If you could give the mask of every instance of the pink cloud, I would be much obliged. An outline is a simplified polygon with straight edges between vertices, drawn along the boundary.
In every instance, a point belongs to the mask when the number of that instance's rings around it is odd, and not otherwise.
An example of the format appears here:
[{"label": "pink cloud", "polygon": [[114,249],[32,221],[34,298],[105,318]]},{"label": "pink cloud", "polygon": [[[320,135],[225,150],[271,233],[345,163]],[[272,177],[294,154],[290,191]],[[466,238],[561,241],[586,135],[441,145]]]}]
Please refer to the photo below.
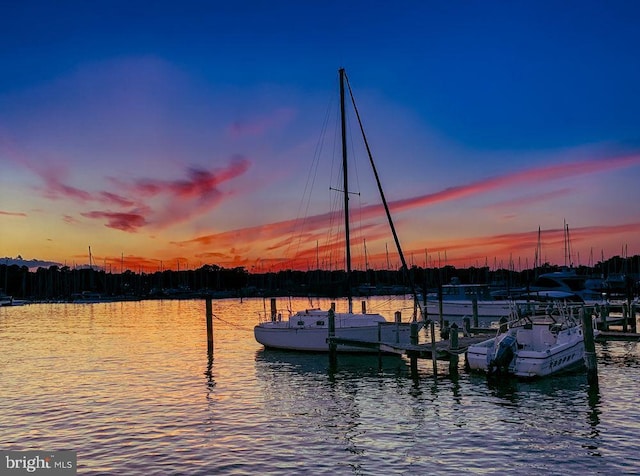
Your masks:
[{"label": "pink cloud", "polygon": [[143,215],[132,213],[123,213],[111,212],[91,211],[93,212],[82,213],[81,215],[87,218],[96,219],[106,219],[107,223],[104,225],[107,227],[128,232],[133,232],[147,223]]},{"label": "pink cloud", "polygon": [[135,203],[134,201],[123,196],[110,192],[103,191],[99,193],[100,201],[108,204],[110,203],[118,206],[127,207],[133,206]]},{"label": "pink cloud", "polygon": [[442,191],[396,201],[390,203],[390,207],[395,211],[406,210],[436,203],[458,199],[490,191],[504,187],[510,187],[537,182],[554,180],[640,165],[640,155],[632,155],[608,159],[594,159],[544,167],[516,172],[482,180],[464,185],[448,188]]},{"label": "pink cloud", "polygon": [[41,191],[46,198],[53,199],[69,198],[74,200],[89,201],[94,200],[90,192],[68,185],[63,182],[63,176],[66,175],[66,167],[61,167],[55,168],[52,166],[45,168],[40,168],[36,170],[37,174],[44,180],[44,187]]},{"label": "pink cloud", "polygon": [[[602,160],[590,160],[526,170],[487,179],[429,194],[391,202],[389,207],[395,212],[484,193],[501,188],[552,180],[640,165],[640,154],[631,156]],[[294,253],[298,259],[311,258],[316,254],[315,243],[326,239],[325,231],[336,218],[330,212],[309,217],[302,222],[298,220],[288,220],[200,236],[189,240],[172,243],[179,246],[195,245],[204,247],[213,246],[221,248],[229,247],[240,242],[249,245],[253,243],[263,243],[269,240],[278,240],[266,249],[271,252],[297,246],[296,240],[303,244],[300,250]],[[472,250],[482,248],[507,252],[530,251],[536,248],[536,237],[534,233],[517,233],[511,234],[449,241],[438,248],[445,250]],[[365,221],[382,216],[384,211],[380,203],[363,207],[359,211],[359,220]],[[569,189],[561,189],[536,197],[541,200],[552,198],[568,193]],[[584,231],[584,236],[592,236],[599,231],[592,227]],[[302,238],[290,238],[295,230],[304,229]],[[604,228],[603,234],[621,232],[621,228]],[[573,235],[577,241],[581,239],[583,232],[576,230]],[[322,246],[333,248],[338,242]],[[553,236],[558,234],[557,230],[549,233]],[[410,252],[422,253],[422,250]],[[631,228],[638,226],[632,223]]]},{"label": "pink cloud", "polygon": [[[80,214],[86,218],[106,220],[105,226],[130,232],[147,225],[161,226],[187,220],[210,209],[219,203],[225,196],[219,186],[244,174],[250,166],[250,162],[243,157],[235,156],[227,167],[211,170],[195,167],[187,169],[187,179],[163,180],[141,179],[129,183],[113,179],[110,181],[116,191],[104,191],[92,192],[65,184],[66,168],[49,166],[48,168],[32,167],[45,183],[42,191],[44,196],[50,199],[68,199],[85,203],[91,202],[104,204],[119,208],[128,208],[145,209],[144,216],[135,210],[101,211],[92,211]],[[139,197],[157,199],[164,203],[149,204],[140,202]],[[70,223],[70,217],[66,217],[65,222]]]}]

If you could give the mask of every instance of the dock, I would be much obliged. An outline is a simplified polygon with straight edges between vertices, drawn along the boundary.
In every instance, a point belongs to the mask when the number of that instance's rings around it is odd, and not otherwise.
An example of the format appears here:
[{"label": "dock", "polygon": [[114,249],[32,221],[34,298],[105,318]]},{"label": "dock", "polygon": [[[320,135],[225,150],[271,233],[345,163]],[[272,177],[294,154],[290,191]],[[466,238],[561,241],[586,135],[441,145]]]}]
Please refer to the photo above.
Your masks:
[{"label": "dock", "polygon": [[434,345],[430,343],[414,344],[398,344],[386,342],[376,342],[339,338],[337,337],[331,338],[331,342],[337,345],[346,345],[370,349],[374,352],[403,355],[410,357],[426,359],[432,359],[435,351],[435,356],[437,360],[450,361],[452,354],[456,356],[465,353],[469,346],[483,341],[489,338],[485,334],[471,337],[459,337],[457,347],[452,346],[454,339],[437,341]]},{"label": "dock", "polygon": [[599,331],[594,338],[596,342],[618,341],[627,342],[640,342],[640,334],[638,333],[618,331]]}]

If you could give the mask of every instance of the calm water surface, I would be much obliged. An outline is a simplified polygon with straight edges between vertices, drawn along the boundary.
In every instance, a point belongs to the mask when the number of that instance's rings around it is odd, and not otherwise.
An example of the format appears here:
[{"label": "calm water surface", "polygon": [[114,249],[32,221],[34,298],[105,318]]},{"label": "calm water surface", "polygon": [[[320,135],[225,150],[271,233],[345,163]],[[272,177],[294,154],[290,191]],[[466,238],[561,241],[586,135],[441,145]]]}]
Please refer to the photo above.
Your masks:
[{"label": "calm water surface", "polygon": [[[434,379],[430,361],[419,362],[419,379],[412,379],[406,359],[384,358],[380,369],[377,357],[339,356],[337,371],[330,373],[327,356],[263,350],[254,340],[252,329],[265,305],[262,299],[214,301],[215,350],[211,360],[206,349],[205,305],[203,301],[152,301],[92,304],[44,304],[0,309],[0,448],[14,450],[76,450],[80,474],[418,474],[640,474],[640,404],[637,383],[640,379],[640,350],[632,343],[597,344],[600,389],[590,389],[582,373],[533,382],[488,382],[483,376],[466,374],[461,366],[458,378],[449,376],[447,364],[440,364],[438,378]],[[399,304],[372,297],[367,308],[393,315]],[[279,304],[297,309],[309,307],[308,300],[283,301]]]}]

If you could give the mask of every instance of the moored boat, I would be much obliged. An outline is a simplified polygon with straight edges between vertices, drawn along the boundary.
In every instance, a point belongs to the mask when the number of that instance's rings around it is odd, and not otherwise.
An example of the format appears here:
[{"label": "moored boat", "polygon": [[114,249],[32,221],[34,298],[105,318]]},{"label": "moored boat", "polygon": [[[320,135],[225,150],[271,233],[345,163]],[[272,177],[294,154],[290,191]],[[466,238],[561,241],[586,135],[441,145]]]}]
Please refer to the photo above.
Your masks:
[{"label": "moored boat", "polygon": [[568,311],[556,306],[554,311],[520,317],[509,323],[506,331],[480,343],[468,347],[466,360],[470,369],[485,372],[490,375],[497,374],[508,374],[524,378],[542,377],[578,369],[585,366],[584,356],[585,350],[582,323]]},{"label": "moored boat", "polygon": [[[350,277],[351,269],[349,214],[349,187],[347,170],[347,154],[345,106],[345,83],[349,84],[344,69],[339,69],[342,146],[342,186],[344,221],[346,260],[346,283],[348,306],[347,312],[334,314],[334,309],[325,310],[315,309],[300,311],[291,315],[288,319],[282,319],[273,311],[270,318],[263,321],[254,327],[254,335],[257,342],[269,348],[303,351],[329,352],[329,321],[332,316],[335,327],[331,329],[331,335],[338,338],[370,343],[381,342],[400,343],[407,344],[411,343],[410,325],[392,322],[388,322],[381,314],[353,313]],[[377,182],[379,191],[404,270],[408,269],[379,180]],[[340,344],[336,350],[342,352],[371,352],[370,348],[363,346]],[[367,144],[370,163],[377,180],[378,176]],[[417,306],[417,294],[412,284],[412,293]],[[349,85],[349,91],[352,102],[355,106],[354,99]],[[361,123],[360,130],[365,135]]]},{"label": "moored boat", "polygon": [[0,306],[9,306],[13,305],[13,297],[4,293],[3,291],[0,291]]}]

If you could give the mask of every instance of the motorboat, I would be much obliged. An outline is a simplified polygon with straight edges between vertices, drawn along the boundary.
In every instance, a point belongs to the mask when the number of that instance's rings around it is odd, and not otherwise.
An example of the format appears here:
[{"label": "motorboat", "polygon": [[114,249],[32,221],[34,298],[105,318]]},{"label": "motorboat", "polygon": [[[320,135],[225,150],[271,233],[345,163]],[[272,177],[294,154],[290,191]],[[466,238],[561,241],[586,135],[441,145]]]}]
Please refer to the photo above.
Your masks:
[{"label": "motorboat", "polygon": [[581,321],[575,316],[577,309],[568,307],[556,306],[553,310],[542,313],[520,316],[508,323],[506,331],[498,330],[496,336],[469,347],[466,354],[467,363],[470,370],[481,371],[489,375],[506,374],[524,378],[542,377],[578,369],[584,367],[585,363],[584,357],[585,351],[583,330]]},{"label": "motorboat", "polygon": [[536,288],[536,291],[527,292],[525,289],[495,290],[488,284],[462,284],[455,277],[450,284],[441,286],[441,293],[428,293],[426,303],[426,311],[429,316],[439,316],[441,311],[443,319],[462,322],[463,318],[476,315],[482,322],[492,322],[504,317],[508,318],[521,309],[529,312],[537,307],[544,309],[550,302],[567,303],[584,303],[585,301],[577,294],[564,290]]},{"label": "motorboat", "polygon": [[[354,313],[350,285],[351,267],[349,214],[349,184],[347,178],[347,155],[345,105],[345,82],[355,110],[355,102],[344,69],[339,69],[341,123],[342,127],[342,185],[344,221],[346,260],[347,297],[348,307],[347,312],[334,313],[334,309],[309,309],[290,314],[288,318],[283,318],[280,313],[273,312],[254,327],[254,335],[257,342],[269,348],[303,351],[329,352],[330,318],[332,316],[335,327],[331,329],[333,337],[371,343],[382,342],[411,344],[411,332],[409,323],[389,322],[381,315],[376,313]],[[379,180],[376,181],[404,270],[409,270],[403,254]],[[340,344],[336,350],[340,352],[371,352],[371,348],[356,345]],[[378,175],[368,146],[370,164],[377,179]],[[415,286],[411,285],[414,301],[418,302]],[[360,128],[366,145],[362,123]],[[361,117],[356,113],[359,123]]]},{"label": "motorboat", "polygon": [[566,300],[570,300],[573,295],[573,301],[581,300],[586,304],[605,304],[606,302],[601,291],[591,288],[587,286],[590,280],[589,276],[578,275],[575,269],[571,268],[566,268],[560,271],[541,274],[529,287],[528,293],[520,295],[524,298],[527,294],[532,296],[539,295],[543,295],[550,292],[560,293],[564,293]]}]

